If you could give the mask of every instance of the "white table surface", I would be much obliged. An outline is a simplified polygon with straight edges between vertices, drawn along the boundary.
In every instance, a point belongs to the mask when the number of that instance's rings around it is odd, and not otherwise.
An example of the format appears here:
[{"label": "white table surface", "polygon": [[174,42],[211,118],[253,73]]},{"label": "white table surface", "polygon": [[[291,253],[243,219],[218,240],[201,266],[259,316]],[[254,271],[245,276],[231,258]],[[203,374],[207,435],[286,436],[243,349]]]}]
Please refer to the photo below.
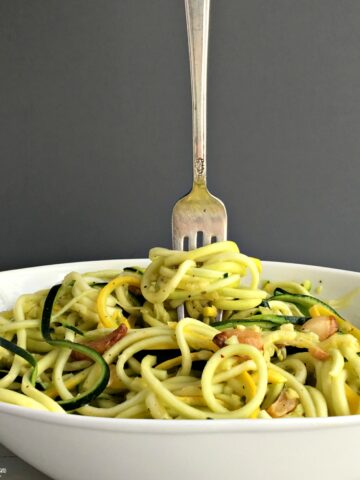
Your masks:
[{"label": "white table surface", "polygon": [[[3,446],[4,445],[0,444],[0,480],[51,480],[50,478],[29,465]],[[4,473],[5,468],[6,472]]]}]

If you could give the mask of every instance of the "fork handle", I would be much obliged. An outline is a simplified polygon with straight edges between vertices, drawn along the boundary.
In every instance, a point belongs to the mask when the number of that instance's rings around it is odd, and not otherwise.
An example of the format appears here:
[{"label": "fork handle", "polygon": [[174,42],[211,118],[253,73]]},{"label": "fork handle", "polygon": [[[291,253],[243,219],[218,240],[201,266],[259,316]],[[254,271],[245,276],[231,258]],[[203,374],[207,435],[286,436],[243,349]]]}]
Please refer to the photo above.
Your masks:
[{"label": "fork handle", "polygon": [[190,67],[192,98],[193,145],[193,166],[194,184],[206,185],[206,105],[207,83],[207,66],[210,4],[210,0],[185,0],[186,19],[187,27],[189,50]]}]

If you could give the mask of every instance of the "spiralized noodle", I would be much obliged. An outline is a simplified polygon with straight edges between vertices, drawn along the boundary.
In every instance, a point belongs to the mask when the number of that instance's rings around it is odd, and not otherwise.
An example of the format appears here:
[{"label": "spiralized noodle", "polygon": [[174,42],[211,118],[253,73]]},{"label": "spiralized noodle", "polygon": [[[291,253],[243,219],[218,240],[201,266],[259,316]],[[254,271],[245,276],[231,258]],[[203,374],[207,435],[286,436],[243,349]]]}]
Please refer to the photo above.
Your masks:
[{"label": "spiralized noodle", "polygon": [[[284,282],[260,284],[261,262],[240,252],[236,244],[230,241],[215,243],[186,253],[156,247],[149,251],[149,267],[130,267],[121,271],[107,270],[82,274],[73,271],[67,275],[60,286],[19,297],[12,310],[0,313],[0,401],[38,410],[113,418],[198,419],[221,419],[309,417],[325,417],[329,415],[350,415],[360,413],[360,332],[332,308],[342,304],[341,299],[326,304],[312,296],[309,283]],[[178,319],[179,305],[185,305],[185,318]],[[348,294],[343,301],[348,301],[354,296]]]}]

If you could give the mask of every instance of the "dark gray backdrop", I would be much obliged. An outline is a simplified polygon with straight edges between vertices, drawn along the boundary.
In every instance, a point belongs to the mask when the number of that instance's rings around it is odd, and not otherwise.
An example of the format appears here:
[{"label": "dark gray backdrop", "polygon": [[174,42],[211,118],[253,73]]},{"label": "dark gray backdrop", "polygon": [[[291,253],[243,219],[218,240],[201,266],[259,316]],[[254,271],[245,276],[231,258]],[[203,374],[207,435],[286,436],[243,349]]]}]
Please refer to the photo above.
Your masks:
[{"label": "dark gray backdrop", "polygon": [[[192,175],[190,84],[183,0],[0,0],[0,216],[1,232],[0,269],[77,260],[144,256],[152,245],[170,246],[170,211],[174,202],[191,187]],[[208,105],[208,173],[210,190],[225,202],[229,215],[229,237],[237,241],[244,252],[264,258],[360,269],[359,243],[360,225],[360,2],[356,0],[213,0],[210,42]]]}]

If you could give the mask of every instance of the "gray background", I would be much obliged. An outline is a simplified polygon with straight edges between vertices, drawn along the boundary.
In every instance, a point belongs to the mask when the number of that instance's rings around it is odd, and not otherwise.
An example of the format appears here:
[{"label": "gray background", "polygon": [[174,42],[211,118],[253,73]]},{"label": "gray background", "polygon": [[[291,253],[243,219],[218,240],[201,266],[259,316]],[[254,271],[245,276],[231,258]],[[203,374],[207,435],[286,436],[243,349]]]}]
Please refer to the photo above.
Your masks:
[{"label": "gray background", "polygon": [[[170,221],[172,204],[190,188],[192,177],[190,86],[184,9],[182,0],[0,0],[0,218],[1,232],[0,269],[79,260],[145,256],[152,245],[170,246]],[[225,202],[229,215],[229,237],[238,242],[244,252],[263,258],[316,264],[360,270],[358,243],[360,231],[360,2],[356,0],[213,0],[210,42],[208,132],[209,188]],[[5,478],[44,478],[0,447],[0,466],[9,468]]]},{"label": "gray background", "polygon": [[[170,211],[177,198],[189,190],[192,179],[190,84],[184,7],[182,0],[30,0],[0,0],[0,154],[1,162],[0,215],[1,232],[0,269],[79,260],[145,256],[152,245],[170,246]],[[359,270],[358,240],[360,231],[359,179],[360,167],[360,4],[359,0],[213,0],[209,68],[208,125],[208,173],[210,190],[225,202],[229,215],[229,237],[239,243],[243,252],[266,259],[318,264]]]}]

